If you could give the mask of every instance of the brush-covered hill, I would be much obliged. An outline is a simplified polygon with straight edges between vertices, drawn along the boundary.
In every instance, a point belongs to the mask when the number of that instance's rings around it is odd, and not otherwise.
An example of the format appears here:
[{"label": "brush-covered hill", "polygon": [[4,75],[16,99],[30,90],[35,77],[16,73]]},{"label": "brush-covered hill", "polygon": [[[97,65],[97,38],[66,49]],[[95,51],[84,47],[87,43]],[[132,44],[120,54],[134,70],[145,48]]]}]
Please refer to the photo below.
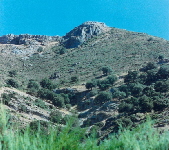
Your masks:
[{"label": "brush-covered hill", "polygon": [[[1,53],[0,58],[1,56],[0,62],[2,71],[1,80],[6,80],[7,75],[9,71],[14,70],[18,71],[18,80],[21,82],[26,82],[30,79],[40,80],[45,77],[52,78],[53,82],[58,83],[58,84],[63,81],[69,83],[71,79],[71,77],[77,75],[80,81],[85,81],[100,75],[100,69],[104,66],[109,66],[118,74],[126,72],[129,70],[134,70],[139,68],[147,62],[152,61],[156,62],[159,55],[164,55],[167,59],[168,55],[169,41],[142,33],[133,32],[115,28],[107,27],[104,23],[92,22],[87,22],[77,27],[62,37],[57,36],[53,37],[43,36],[39,36],[23,35],[17,36],[11,35],[1,37],[0,44]],[[6,38],[6,41],[3,39]]]},{"label": "brush-covered hill", "polygon": [[[29,105],[33,106],[33,112],[37,113],[34,106],[42,107],[37,109],[41,111],[40,117],[36,116],[39,120],[44,120],[43,116],[43,112],[46,114],[45,119],[49,121],[51,116],[59,117],[58,107],[61,112],[69,114],[68,110],[73,110],[77,117],[78,114],[79,123],[82,128],[95,126],[98,130],[98,137],[103,140],[110,132],[116,132],[120,124],[135,126],[145,120],[147,114],[154,115],[167,116],[162,114],[167,113],[168,107],[168,76],[168,72],[169,42],[167,40],[142,33],[133,32],[106,26],[103,22],[86,22],[72,30],[63,37],[57,36],[23,35],[7,35],[0,37],[0,66],[1,72],[0,79],[2,87],[6,86],[16,88],[27,93],[29,98],[24,98],[24,95],[11,94],[9,88],[1,97],[2,102],[7,106],[7,108],[21,115],[25,115],[24,109],[31,113]],[[158,87],[167,88],[161,91]],[[51,114],[54,109],[58,113]],[[60,122],[56,118],[55,122]],[[146,105],[146,109],[142,108]],[[20,114],[20,106],[22,110]],[[164,116],[161,120],[165,120]]]}]

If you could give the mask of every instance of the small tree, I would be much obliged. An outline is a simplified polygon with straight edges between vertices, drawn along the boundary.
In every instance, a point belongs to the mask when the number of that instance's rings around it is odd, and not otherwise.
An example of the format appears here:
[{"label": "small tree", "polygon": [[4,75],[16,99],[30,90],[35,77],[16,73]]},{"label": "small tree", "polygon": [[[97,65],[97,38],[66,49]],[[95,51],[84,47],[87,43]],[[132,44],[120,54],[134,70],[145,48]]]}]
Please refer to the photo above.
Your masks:
[{"label": "small tree", "polygon": [[38,53],[41,53],[43,51],[43,47],[39,47],[37,50]]},{"label": "small tree", "polygon": [[92,88],[96,86],[97,83],[93,81],[90,81],[86,83],[86,86],[85,84],[86,89],[91,89],[92,91]]},{"label": "small tree", "polygon": [[106,66],[104,67],[102,67],[102,71],[105,76],[106,74],[106,76],[112,72],[112,69],[110,67]]},{"label": "small tree", "polygon": [[126,83],[131,83],[136,82],[136,80],[138,77],[138,72],[136,71],[129,71],[127,75],[125,76],[124,81]]},{"label": "small tree", "polygon": [[157,67],[157,66],[154,62],[151,62],[147,63],[147,64],[145,68],[145,71],[152,70],[152,69],[156,69]]},{"label": "small tree", "polygon": [[6,84],[15,88],[18,88],[19,86],[18,82],[16,80],[12,79],[8,79],[6,82]]},{"label": "small tree", "polygon": [[159,71],[157,73],[157,77],[160,79],[168,79],[169,77],[169,66],[167,65],[160,67]]},{"label": "small tree", "polygon": [[27,88],[33,88],[34,89],[39,90],[39,84],[37,82],[33,80],[29,80],[29,82],[27,86]]},{"label": "small tree", "polygon": [[159,58],[159,62],[160,61],[164,59],[164,56],[163,55],[159,55],[158,60]]},{"label": "small tree", "polygon": [[157,81],[154,86],[154,88],[156,91],[157,92],[167,92],[169,89],[169,80],[165,81]]},{"label": "small tree", "polygon": [[17,71],[15,70],[11,70],[13,71],[9,71],[9,76],[11,77],[15,77],[17,75]]},{"label": "small tree", "polygon": [[115,85],[114,84],[117,80],[117,76],[115,75],[110,75],[112,76],[108,76],[107,79],[111,85]]},{"label": "small tree", "polygon": [[51,121],[55,123],[60,123],[62,119],[62,113],[60,111],[56,110],[54,112],[53,110],[50,114],[50,121]]},{"label": "small tree", "polygon": [[51,90],[55,87],[54,86],[52,82],[50,82],[52,81],[46,78],[42,79],[42,81],[40,83],[40,85],[44,88]]},{"label": "small tree", "polygon": [[78,78],[77,76],[72,76],[71,78],[71,82],[77,83],[79,79]]},{"label": "small tree", "polygon": [[112,96],[110,92],[102,92],[95,98],[94,102],[97,104],[102,104],[106,102],[111,100],[112,98]]}]

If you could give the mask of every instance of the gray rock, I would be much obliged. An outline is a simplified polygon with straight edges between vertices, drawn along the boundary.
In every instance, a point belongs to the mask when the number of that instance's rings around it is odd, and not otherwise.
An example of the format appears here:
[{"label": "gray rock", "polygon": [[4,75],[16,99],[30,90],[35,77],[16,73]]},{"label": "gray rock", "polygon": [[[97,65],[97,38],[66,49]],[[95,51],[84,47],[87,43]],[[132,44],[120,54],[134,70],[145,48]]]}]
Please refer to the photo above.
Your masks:
[{"label": "gray rock", "polygon": [[1,36],[0,39],[0,44],[8,44],[23,45],[21,44],[28,45],[39,45],[39,43],[43,45],[44,45],[44,43],[52,42],[57,41],[61,41],[62,37],[58,36],[54,36],[38,35],[33,35],[25,34],[17,35],[9,34],[7,35]]},{"label": "gray rock", "polygon": [[63,37],[63,44],[64,44],[66,48],[73,48],[77,47],[86,41],[94,36],[96,36],[100,34],[109,30],[109,27],[106,26],[105,23],[100,22],[96,22],[88,21],[77,27],[76,27],[68,33]]}]

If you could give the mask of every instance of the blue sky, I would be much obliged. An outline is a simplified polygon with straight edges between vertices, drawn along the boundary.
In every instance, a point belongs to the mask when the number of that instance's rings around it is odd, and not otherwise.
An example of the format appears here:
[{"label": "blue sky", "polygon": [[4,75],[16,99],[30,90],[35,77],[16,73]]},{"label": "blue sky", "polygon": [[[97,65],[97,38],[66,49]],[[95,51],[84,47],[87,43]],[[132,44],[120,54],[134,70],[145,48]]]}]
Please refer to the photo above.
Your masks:
[{"label": "blue sky", "polygon": [[0,35],[11,34],[9,33],[18,34],[22,34],[29,33],[27,34],[50,35],[64,35],[72,29],[77,26],[86,21],[94,21],[105,22],[108,26],[120,28],[125,29],[132,31],[148,33],[148,34],[161,37],[169,40],[169,0],[0,0]]}]

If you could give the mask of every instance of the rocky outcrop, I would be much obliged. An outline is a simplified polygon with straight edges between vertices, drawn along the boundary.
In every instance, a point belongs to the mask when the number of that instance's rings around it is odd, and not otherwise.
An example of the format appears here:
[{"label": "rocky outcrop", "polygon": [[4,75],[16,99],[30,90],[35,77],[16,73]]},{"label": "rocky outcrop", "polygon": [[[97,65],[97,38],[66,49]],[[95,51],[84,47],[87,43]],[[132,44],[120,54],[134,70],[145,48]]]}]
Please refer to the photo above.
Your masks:
[{"label": "rocky outcrop", "polygon": [[49,42],[60,41],[61,39],[61,37],[59,36],[53,36],[39,35],[35,35],[23,34],[19,35],[10,34],[2,36],[0,38],[0,44],[8,44],[23,45],[21,44],[28,45],[45,45],[49,43]]},{"label": "rocky outcrop", "polygon": [[96,22],[88,21],[77,27],[76,27],[68,33],[63,37],[63,44],[64,44],[66,48],[73,48],[77,47],[86,41],[94,36],[96,36],[109,30],[110,29],[109,27],[105,25],[105,23],[100,22]]}]

